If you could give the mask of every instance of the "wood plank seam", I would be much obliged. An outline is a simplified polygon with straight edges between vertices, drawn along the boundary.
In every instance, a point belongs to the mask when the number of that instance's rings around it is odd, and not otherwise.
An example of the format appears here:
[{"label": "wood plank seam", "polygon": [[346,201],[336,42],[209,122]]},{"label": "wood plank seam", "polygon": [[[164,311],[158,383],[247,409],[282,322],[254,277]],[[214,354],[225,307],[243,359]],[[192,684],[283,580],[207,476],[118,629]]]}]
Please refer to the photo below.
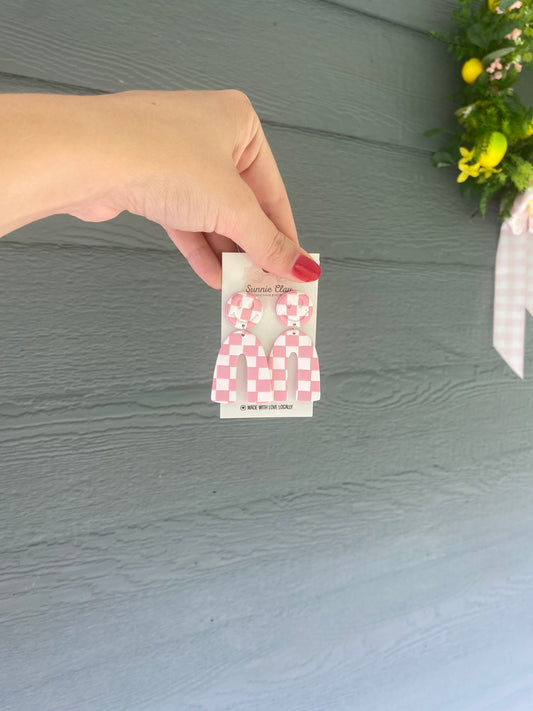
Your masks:
[{"label": "wood plank seam", "polygon": [[338,0],[318,0],[318,2],[335,7],[338,7],[344,10],[381,22],[410,31],[422,36],[427,37],[429,31],[425,31],[408,24],[399,22],[376,14],[353,7]]},{"label": "wood plank seam", "polygon": [[[46,88],[50,89],[51,86],[61,89],[79,92],[86,92],[92,94],[99,95],[109,93],[104,90],[81,86],[69,83],[59,82],[52,80],[47,80],[37,77],[35,77],[2,71],[0,71],[0,80],[4,79],[8,80],[27,81],[34,83],[43,85],[43,89]],[[43,92],[44,93],[51,93],[49,92]]]},{"label": "wood plank seam", "polygon": [[[394,259],[381,259],[377,258],[367,259],[345,257],[341,259],[333,257],[322,256],[321,261],[325,264],[340,270],[350,270],[355,266],[368,270],[378,270],[393,265],[398,266],[405,270],[422,272],[429,267],[437,268],[442,267],[446,269],[456,268],[462,272],[469,270],[473,273],[492,273],[493,265],[475,264],[464,262],[448,262],[444,263],[430,260],[413,262],[407,262]],[[111,250],[128,253],[142,251],[143,254],[168,254],[177,256],[178,252],[173,252],[166,249],[160,249],[153,247],[129,247],[110,244],[111,246],[79,244],[66,244],[51,242],[40,242],[36,244],[29,244],[12,240],[0,243],[0,249],[8,249],[12,247],[19,250],[23,250],[29,247],[33,250],[40,249],[48,249],[89,250],[93,253],[104,249],[107,254]]]},{"label": "wood plank seam", "polygon": [[435,152],[431,149],[427,149],[371,138],[366,138],[352,134],[312,127],[303,126],[267,119],[261,119],[262,124],[270,127],[291,130],[309,134],[332,137],[383,148],[389,148],[414,155],[430,156]]}]

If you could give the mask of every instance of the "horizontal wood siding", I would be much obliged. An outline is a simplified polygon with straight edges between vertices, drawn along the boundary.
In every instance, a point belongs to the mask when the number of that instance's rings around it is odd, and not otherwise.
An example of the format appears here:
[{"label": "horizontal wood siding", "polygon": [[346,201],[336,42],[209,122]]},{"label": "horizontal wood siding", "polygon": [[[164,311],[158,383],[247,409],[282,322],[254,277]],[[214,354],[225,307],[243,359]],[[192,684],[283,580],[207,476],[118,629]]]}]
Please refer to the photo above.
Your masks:
[{"label": "horizontal wood siding", "polygon": [[[0,91],[104,92],[143,87],[166,89],[238,87],[252,96],[286,182],[303,246],[322,255],[317,344],[323,374],[323,397],[311,421],[221,421],[209,400],[212,369],[219,342],[219,295],[201,284],[159,226],[125,214],[108,223],[88,224],[61,215],[26,227],[0,240],[0,708],[4,711],[517,711],[533,708],[533,565],[530,551],[533,534],[533,329],[528,322],[525,381],[516,378],[491,348],[493,269],[498,227],[495,209],[483,220],[471,217],[474,207],[459,200],[454,171],[434,171],[428,158],[437,141],[424,138],[423,130],[449,122],[459,73],[445,51],[425,31],[449,28],[450,1],[278,0],[111,2],[4,0],[0,6]],[[533,82],[525,76],[522,95],[533,98]]]}]

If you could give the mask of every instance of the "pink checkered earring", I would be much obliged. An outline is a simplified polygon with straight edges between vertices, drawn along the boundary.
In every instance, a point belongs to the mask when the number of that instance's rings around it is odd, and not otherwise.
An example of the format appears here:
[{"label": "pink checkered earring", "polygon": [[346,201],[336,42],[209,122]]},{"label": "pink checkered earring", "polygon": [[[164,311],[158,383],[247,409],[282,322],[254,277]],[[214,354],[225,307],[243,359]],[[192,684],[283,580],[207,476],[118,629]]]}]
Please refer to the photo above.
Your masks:
[{"label": "pink checkered earring", "polygon": [[274,402],[284,402],[287,398],[288,364],[290,355],[294,353],[297,359],[296,401],[314,401],[320,399],[320,376],[318,355],[314,343],[308,335],[297,330],[309,321],[313,313],[313,305],[308,295],[294,291],[290,291],[283,294],[276,303],[276,314],[279,320],[290,329],[282,333],[275,341],[270,352],[269,363],[271,369],[274,394]]},{"label": "pink checkered earring", "polygon": [[263,347],[255,335],[246,330],[253,327],[261,320],[263,309],[261,302],[255,295],[249,292],[237,292],[230,297],[226,304],[226,316],[229,322],[238,329],[234,331],[225,339],[218,353],[214,373],[211,398],[213,402],[224,403],[232,403],[236,401],[237,383],[237,365],[240,354],[245,356],[247,368],[247,402],[251,403],[266,402],[271,402],[273,398],[270,368]]}]

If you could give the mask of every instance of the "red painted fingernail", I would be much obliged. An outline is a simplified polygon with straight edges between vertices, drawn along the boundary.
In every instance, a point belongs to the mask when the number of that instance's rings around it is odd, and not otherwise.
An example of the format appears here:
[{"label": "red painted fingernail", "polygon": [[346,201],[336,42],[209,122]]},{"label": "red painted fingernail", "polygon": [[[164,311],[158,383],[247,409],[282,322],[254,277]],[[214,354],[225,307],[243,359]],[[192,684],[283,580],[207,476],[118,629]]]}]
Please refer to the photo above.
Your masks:
[{"label": "red painted fingernail", "polygon": [[312,259],[304,255],[299,255],[292,268],[292,274],[301,281],[308,282],[315,281],[320,277],[321,269],[319,265]]}]

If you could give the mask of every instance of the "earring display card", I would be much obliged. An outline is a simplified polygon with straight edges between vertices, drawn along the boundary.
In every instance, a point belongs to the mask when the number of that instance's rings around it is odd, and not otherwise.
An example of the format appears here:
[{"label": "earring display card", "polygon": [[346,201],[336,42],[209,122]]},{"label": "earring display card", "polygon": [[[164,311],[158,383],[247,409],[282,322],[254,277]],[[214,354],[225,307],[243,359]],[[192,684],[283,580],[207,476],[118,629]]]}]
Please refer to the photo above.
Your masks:
[{"label": "earring display card", "polygon": [[[278,278],[255,265],[245,253],[223,253],[222,259],[221,330],[221,343],[225,342],[241,326],[247,337],[257,339],[274,369],[272,379],[272,394],[250,395],[245,355],[240,355],[237,366],[235,402],[220,402],[220,418],[309,417],[313,416],[313,400],[320,399],[319,386],[318,360],[315,349],[318,282],[303,283]],[[250,319],[247,326],[233,318],[228,319],[228,301],[233,304],[239,292],[247,292],[259,300],[262,311],[259,321]],[[296,347],[286,350],[287,354],[294,352],[286,361],[288,365],[285,385],[278,380],[280,371],[276,372],[276,363],[273,359],[273,345],[286,341],[280,336],[290,333],[297,343]],[[311,316],[287,323],[287,319],[280,318],[280,310],[287,312],[286,299],[280,299],[289,292],[298,292],[301,296],[298,303],[311,303]],[[302,393],[302,386],[298,381],[299,369],[314,366],[313,381],[308,387],[314,392]],[[299,343],[309,350],[311,346],[310,358],[297,360]],[[313,259],[319,263],[319,254],[312,254]],[[280,397],[280,390],[284,391]]]}]

